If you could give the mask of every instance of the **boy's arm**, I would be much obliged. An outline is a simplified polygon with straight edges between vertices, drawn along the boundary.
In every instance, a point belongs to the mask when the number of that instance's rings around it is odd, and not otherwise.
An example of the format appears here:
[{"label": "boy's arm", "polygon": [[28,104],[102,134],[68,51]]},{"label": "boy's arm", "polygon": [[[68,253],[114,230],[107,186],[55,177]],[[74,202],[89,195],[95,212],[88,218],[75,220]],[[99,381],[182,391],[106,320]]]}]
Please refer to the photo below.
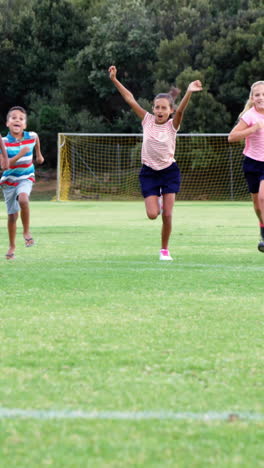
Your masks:
[{"label": "boy's arm", "polygon": [[0,134],[0,147],[1,153],[0,157],[1,165],[2,170],[7,170],[9,167],[9,162],[7,152],[1,136]]},{"label": "boy's arm", "polygon": [[[27,154],[30,150],[31,149],[27,146],[24,146],[19,152],[17,155],[9,159],[9,165],[10,167],[16,163],[20,158]],[[35,146],[36,152],[36,160],[38,164],[42,164],[44,161],[44,159],[41,153],[40,146],[39,138],[37,134],[36,138],[36,142]]]},{"label": "boy's arm", "polygon": [[184,112],[188,104],[193,92],[201,91],[203,89],[200,80],[196,80],[196,81],[190,83],[185,94],[176,110],[175,114],[173,118],[173,125],[176,130],[177,130],[182,120]]},{"label": "boy's arm", "polygon": [[40,141],[38,136],[37,134],[35,147],[36,157],[36,161],[38,164],[42,164],[44,162],[44,158],[41,152],[40,143]]},{"label": "boy's arm", "polygon": [[142,121],[146,113],[146,110],[145,110],[138,104],[133,95],[128,89],[124,87],[120,81],[116,78],[117,70],[115,66],[110,66],[108,70],[109,74],[109,77],[121,95],[127,103]]},{"label": "boy's arm", "polygon": [[18,160],[30,151],[30,148],[26,146],[22,148],[17,155],[9,159],[9,167],[10,167],[15,164]]}]

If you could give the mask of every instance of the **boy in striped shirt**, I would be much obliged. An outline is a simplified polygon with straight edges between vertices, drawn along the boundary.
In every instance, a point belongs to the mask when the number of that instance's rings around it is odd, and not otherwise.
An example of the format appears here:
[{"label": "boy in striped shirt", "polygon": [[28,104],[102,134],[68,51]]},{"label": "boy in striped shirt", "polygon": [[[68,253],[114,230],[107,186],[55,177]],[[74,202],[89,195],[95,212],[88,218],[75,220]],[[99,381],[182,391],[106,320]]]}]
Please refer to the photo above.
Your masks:
[{"label": "boy in striped shirt", "polygon": [[41,153],[39,138],[35,132],[26,132],[27,116],[25,109],[19,106],[15,106],[10,109],[7,115],[7,121],[6,125],[9,129],[8,135],[2,139],[7,152],[9,163],[9,168],[3,172],[0,182],[2,187],[7,209],[8,219],[9,248],[6,254],[6,260],[15,259],[16,237],[16,228],[19,211],[21,211],[21,219],[23,227],[23,235],[26,247],[30,247],[34,245],[34,240],[30,233],[30,219],[29,198],[35,178],[35,172],[33,162],[33,150],[35,147],[36,157],[36,163],[41,164],[45,161]]}]

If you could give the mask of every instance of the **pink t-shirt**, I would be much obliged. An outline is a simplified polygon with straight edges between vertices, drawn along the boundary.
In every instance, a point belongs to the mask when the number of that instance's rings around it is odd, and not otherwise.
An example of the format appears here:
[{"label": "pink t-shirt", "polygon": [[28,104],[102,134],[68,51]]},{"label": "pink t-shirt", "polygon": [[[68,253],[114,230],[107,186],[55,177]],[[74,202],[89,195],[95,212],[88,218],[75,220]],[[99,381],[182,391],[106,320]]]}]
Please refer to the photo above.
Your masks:
[{"label": "pink t-shirt", "polygon": [[176,144],[176,138],[177,130],[174,128],[172,119],[169,119],[165,124],[155,124],[155,116],[149,113],[146,113],[144,119],[142,120],[143,134],[143,139],[141,155],[142,164],[144,164],[155,170],[161,170],[167,168],[175,161],[174,157]]},{"label": "pink t-shirt", "polygon": [[[251,134],[245,138],[244,154],[252,159],[260,161],[264,161],[264,127]],[[256,108],[252,107],[242,115],[241,119],[246,123],[249,127],[255,124],[262,119],[264,122],[264,114],[257,112]]]}]

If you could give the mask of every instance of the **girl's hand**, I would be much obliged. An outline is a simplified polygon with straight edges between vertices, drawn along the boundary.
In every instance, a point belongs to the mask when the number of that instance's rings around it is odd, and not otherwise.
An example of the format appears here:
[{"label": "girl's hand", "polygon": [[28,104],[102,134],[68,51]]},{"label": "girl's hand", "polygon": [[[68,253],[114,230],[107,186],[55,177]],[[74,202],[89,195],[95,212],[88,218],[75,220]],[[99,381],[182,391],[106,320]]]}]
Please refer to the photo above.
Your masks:
[{"label": "girl's hand", "polygon": [[108,70],[109,74],[109,78],[112,80],[116,78],[117,71],[116,67],[112,65],[113,66],[110,66]]},{"label": "girl's hand", "polygon": [[193,92],[201,91],[203,89],[202,84],[200,80],[196,80],[196,81],[191,82],[188,87],[188,91]]},{"label": "girl's hand", "polygon": [[262,120],[258,121],[255,125],[256,125],[256,129],[259,130],[263,129],[264,127],[264,120]]}]

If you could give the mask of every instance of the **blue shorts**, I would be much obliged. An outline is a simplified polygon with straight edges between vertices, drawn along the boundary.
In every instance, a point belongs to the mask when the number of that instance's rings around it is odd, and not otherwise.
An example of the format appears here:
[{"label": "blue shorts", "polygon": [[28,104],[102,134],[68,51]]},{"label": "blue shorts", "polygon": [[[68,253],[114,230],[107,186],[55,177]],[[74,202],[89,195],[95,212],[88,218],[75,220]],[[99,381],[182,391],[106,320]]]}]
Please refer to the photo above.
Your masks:
[{"label": "blue shorts", "polygon": [[19,184],[15,186],[11,186],[3,184],[2,187],[8,214],[12,214],[17,213],[20,209],[20,207],[18,201],[18,196],[22,193],[26,193],[29,197],[32,190],[33,182],[28,179],[24,179],[19,182]]},{"label": "blue shorts", "polygon": [[264,180],[264,162],[255,160],[246,156],[245,155],[243,162],[243,169],[244,173],[248,186],[249,192],[254,194],[259,192],[259,186],[261,181]]},{"label": "blue shorts", "polygon": [[139,176],[142,194],[144,198],[154,195],[159,197],[161,194],[172,193],[178,193],[180,189],[180,185],[181,179],[180,171],[175,161],[170,166],[164,169],[158,171],[151,168],[145,165],[142,166]]}]

